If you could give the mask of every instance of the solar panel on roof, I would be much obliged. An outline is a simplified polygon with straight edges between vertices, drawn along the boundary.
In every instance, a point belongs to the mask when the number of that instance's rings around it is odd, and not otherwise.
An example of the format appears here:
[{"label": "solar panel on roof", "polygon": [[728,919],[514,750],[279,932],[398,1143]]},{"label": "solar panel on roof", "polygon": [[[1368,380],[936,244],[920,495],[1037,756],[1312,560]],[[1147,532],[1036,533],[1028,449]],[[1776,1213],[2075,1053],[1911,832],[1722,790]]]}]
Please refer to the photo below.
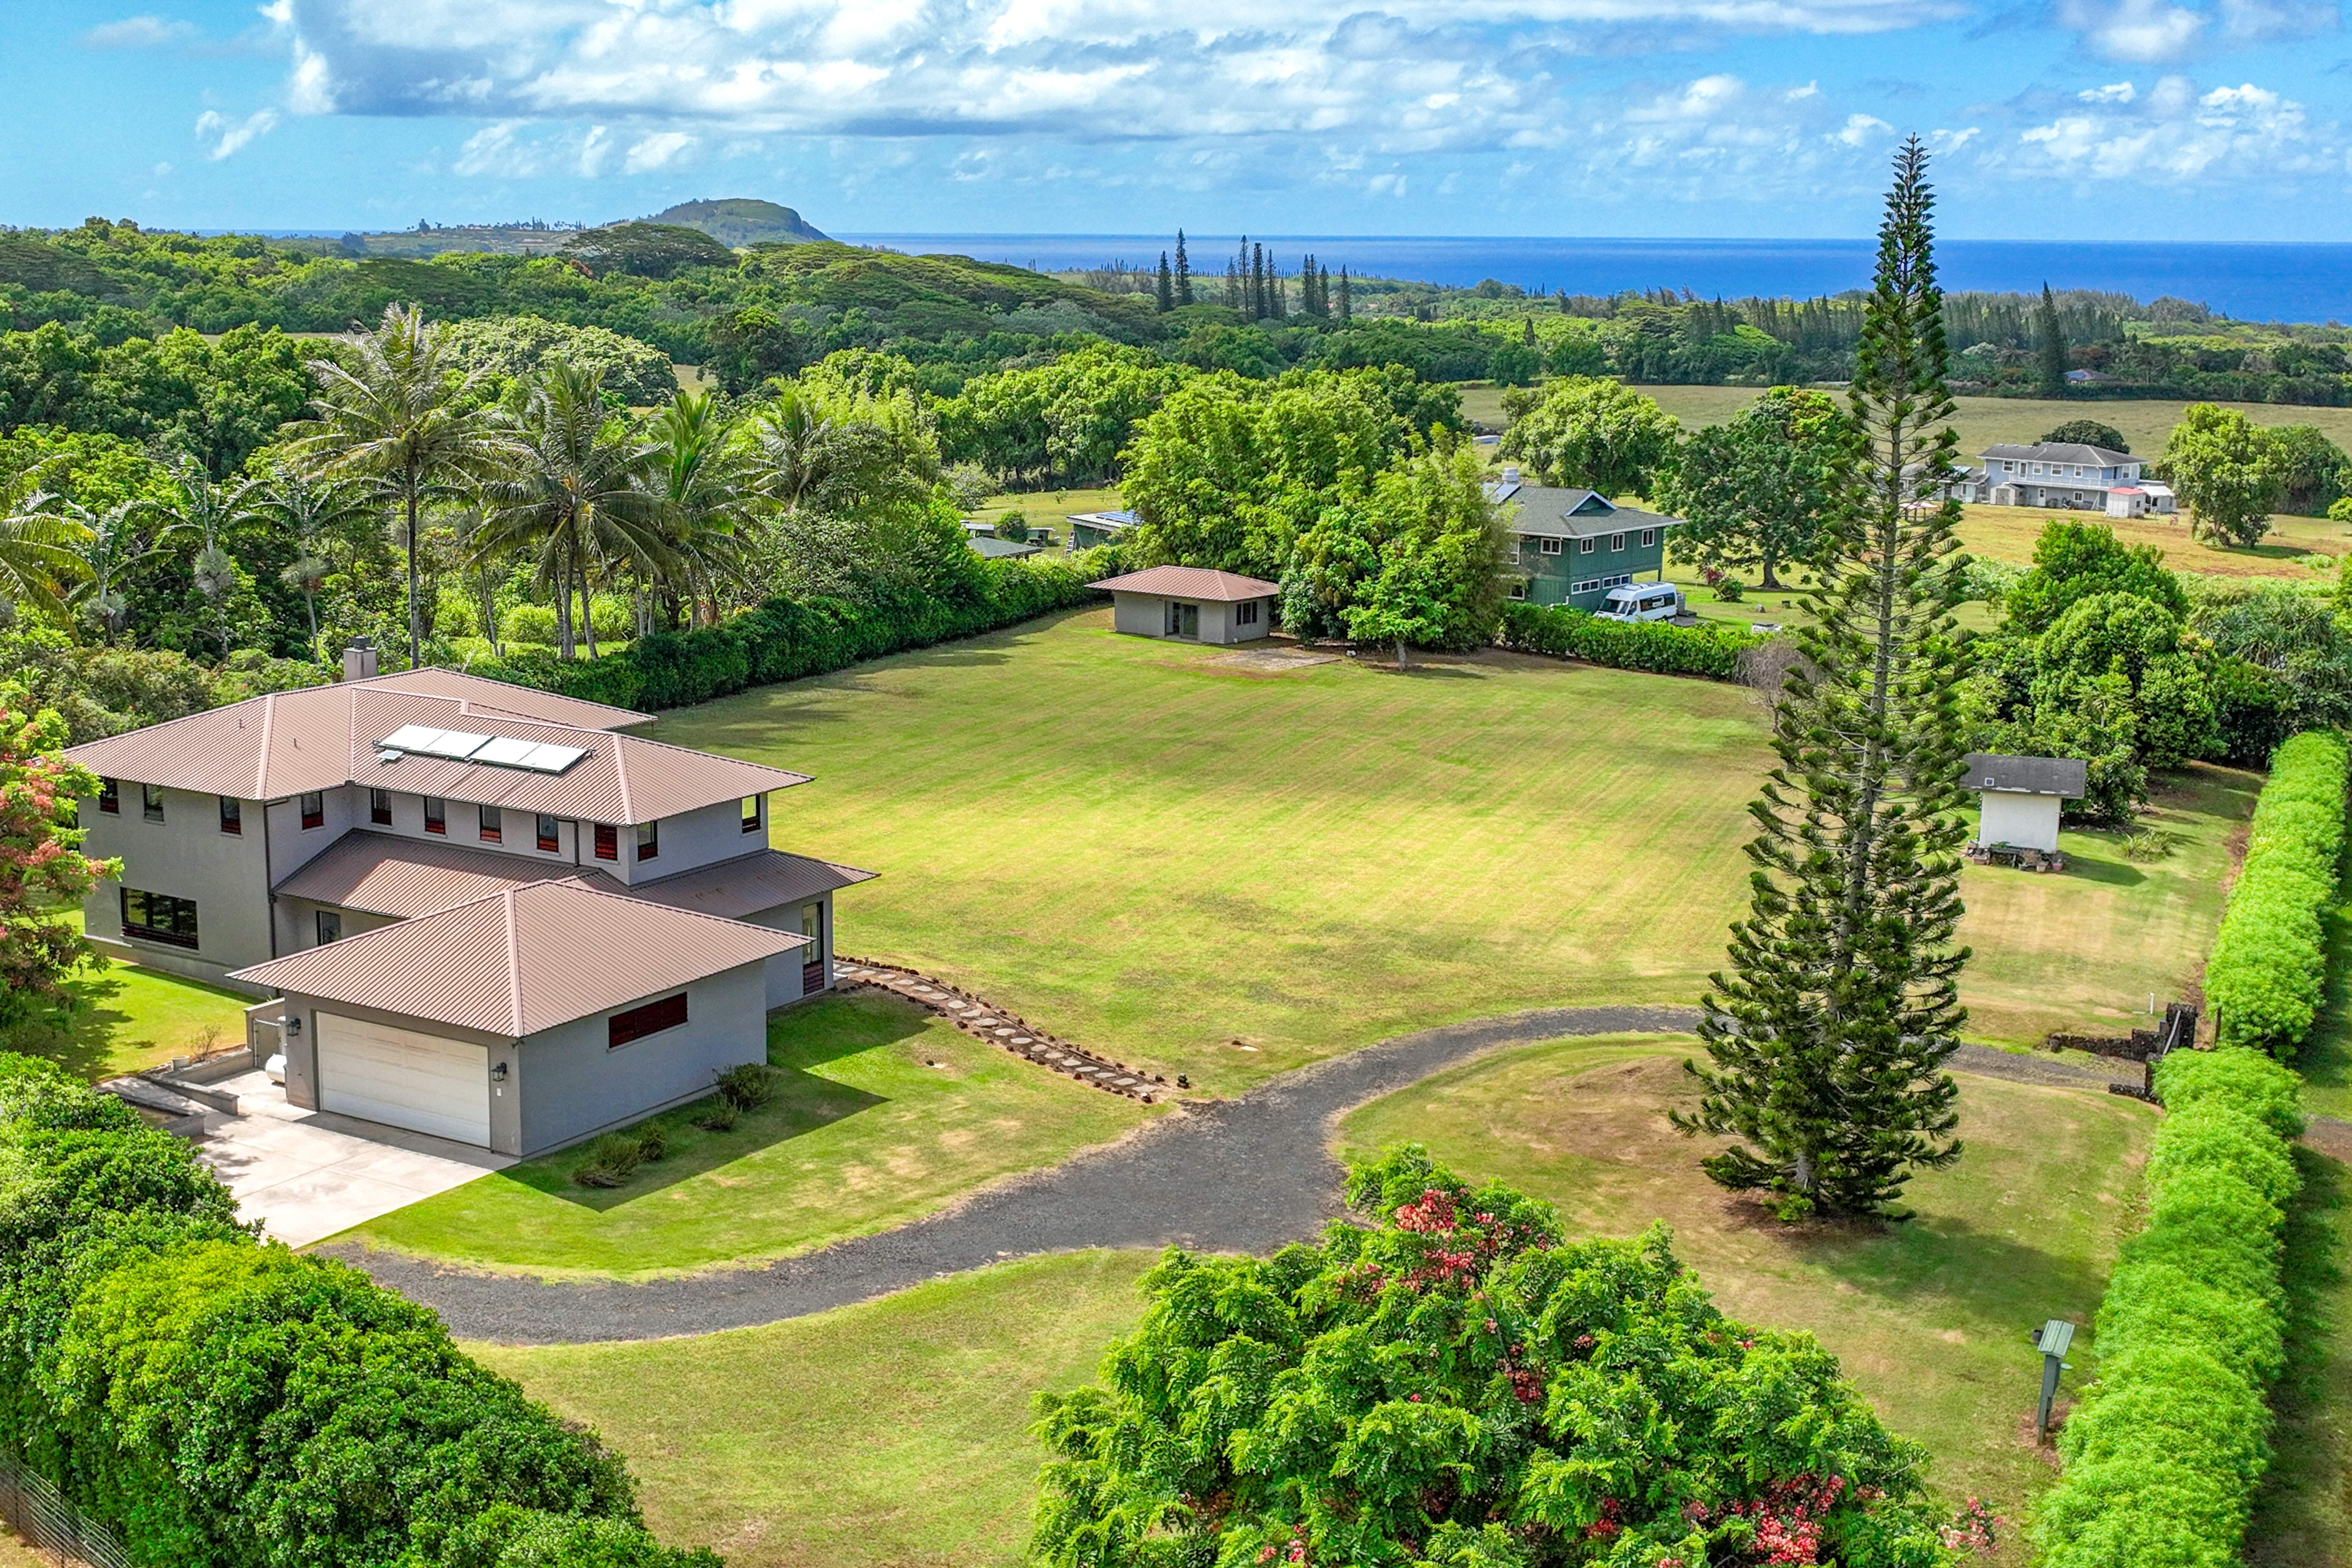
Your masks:
[{"label": "solar panel on roof", "polygon": [[378,746],[384,749],[400,751],[421,750],[425,743],[438,737],[442,731],[434,727],[406,723],[377,742]]},{"label": "solar panel on roof", "polygon": [[529,766],[528,756],[539,747],[540,742],[511,737],[494,737],[474,752],[470,760],[478,763],[514,766]]},{"label": "solar panel on roof", "polygon": [[492,736],[407,724],[376,742],[380,749],[551,773],[562,773],[588,753],[586,749],[507,736]]},{"label": "solar panel on roof", "polygon": [[520,765],[538,771],[554,773],[562,773],[587,754],[586,749],[549,743],[541,743],[534,747],[529,757]]},{"label": "solar panel on roof", "polygon": [[492,738],[487,735],[456,731],[443,731],[432,741],[415,749],[426,754],[455,760],[467,760]]}]

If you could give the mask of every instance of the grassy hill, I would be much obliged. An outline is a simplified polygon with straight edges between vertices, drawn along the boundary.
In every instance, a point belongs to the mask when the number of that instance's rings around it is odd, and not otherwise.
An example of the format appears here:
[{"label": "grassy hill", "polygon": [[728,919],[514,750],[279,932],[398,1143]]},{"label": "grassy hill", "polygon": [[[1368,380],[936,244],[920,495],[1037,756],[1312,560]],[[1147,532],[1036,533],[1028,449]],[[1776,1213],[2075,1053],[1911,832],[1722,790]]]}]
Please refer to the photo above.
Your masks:
[{"label": "grassy hill", "polygon": [[642,221],[698,229],[735,248],[767,243],[821,241],[830,237],[805,221],[796,210],[756,198],[728,198],[678,203]]}]

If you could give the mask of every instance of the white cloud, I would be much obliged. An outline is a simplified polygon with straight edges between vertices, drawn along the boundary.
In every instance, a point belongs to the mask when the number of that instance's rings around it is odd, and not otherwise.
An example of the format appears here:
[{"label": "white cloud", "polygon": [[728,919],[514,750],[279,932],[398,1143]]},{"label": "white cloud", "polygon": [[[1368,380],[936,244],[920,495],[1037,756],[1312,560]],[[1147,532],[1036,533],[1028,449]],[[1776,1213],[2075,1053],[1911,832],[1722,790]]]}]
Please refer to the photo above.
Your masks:
[{"label": "white cloud", "polygon": [[665,167],[693,144],[697,138],[683,132],[672,131],[655,133],[639,140],[628,149],[624,161],[625,173],[634,174]]},{"label": "white cloud", "polygon": [[90,27],[79,40],[86,47],[100,48],[152,48],[172,47],[197,37],[200,29],[184,19],[169,19],[152,15],[138,15]]},{"label": "white cloud", "polygon": [[684,146],[654,142],[666,119],[714,143],[741,134],[877,135],[1055,133],[1087,140],[1294,133],[1364,138],[1375,153],[1557,144],[1565,81],[1581,55],[1732,33],[1870,34],[1964,14],[1970,0],[1393,0],[1381,10],[1342,13],[1307,0],[1206,0],[1180,13],[1140,0],[278,0],[295,68],[287,102],[300,110],[614,122],[641,128],[625,161],[657,168],[684,154]]},{"label": "white cloud", "polygon": [[2077,95],[2084,106],[2021,130],[2013,146],[1990,156],[1992,164],[2031,174],[2154,186],[2221,185],[2231,189],[2289,184],[2298,177],[2342,169],[2346,154],[2345,136],[2335,123],[2315,124],[2304,104],[2250,82],[2200,91],[2184,76],[2166,76],[2143,96],[2105,98],[2088,92]]},{"label": "white cloud", "polygon": [[2079,100],[2088,103],[2131,103],[2137,95],[2134,84],[2128,80],[2084,89],[2076,94]]},{"label": "white cloud", "polygon": [[199,141],[211,142],[205,149],[207,158],[215,161],[226,159],[276,127],[281,118],[275,110],[262,109],[240,121],[233,121],[215,110],[206,110],[198,117],[194,131]]},{"label": "white cloud", "polygon": [[1856,113],[1849,116],[1845,124],[1835,135],[1835,139],[1846,146],[1858,148],[1880,141],[1894,129],[1890,123],[1869,114]]},{"label": "white cloud", "polygon": [[2060,0],[2055,16],[2062,26],[2081,32],[2092,51],[2110,58],[2157,63],[2177,58],[2188,52],[2209,25],[2209,18],[2200,12],[2160,0]]}]

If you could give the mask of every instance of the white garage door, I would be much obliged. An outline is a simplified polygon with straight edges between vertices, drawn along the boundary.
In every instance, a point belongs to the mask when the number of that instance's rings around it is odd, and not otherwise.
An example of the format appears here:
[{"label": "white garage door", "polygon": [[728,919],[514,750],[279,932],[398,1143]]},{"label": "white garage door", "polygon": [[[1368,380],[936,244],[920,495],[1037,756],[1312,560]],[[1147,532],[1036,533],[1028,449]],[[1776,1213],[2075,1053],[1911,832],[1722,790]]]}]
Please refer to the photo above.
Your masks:
[{"label": "white garage door", "polygon": [[322,1012],[316,1018],[321,1109],[482,1146],[490,1142],[487,1049],[483,1046]]}]

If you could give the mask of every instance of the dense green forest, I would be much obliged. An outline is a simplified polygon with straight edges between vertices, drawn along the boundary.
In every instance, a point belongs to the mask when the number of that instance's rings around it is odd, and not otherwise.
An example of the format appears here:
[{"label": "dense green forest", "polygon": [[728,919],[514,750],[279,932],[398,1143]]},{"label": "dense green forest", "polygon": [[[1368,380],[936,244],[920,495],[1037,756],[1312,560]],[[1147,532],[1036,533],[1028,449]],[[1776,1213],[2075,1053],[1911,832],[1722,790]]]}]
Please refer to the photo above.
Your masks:
[{"label": "dense green forest", "polygon": [[[1766,384],[1848,378],[1862,324],[1862,298],[1703,300],[1664,289],[1612,296],[1535,295],[1493,280],[1467,289],[1334,274],[1310,256],[1286,266],[1256,245],[1198,266],[1179,247],[1162,271],[1115,268],[1052,275],[951,256],[914,257],[820,240],[731,248],[700,228],[645,221],[583,231],[515,227],[530,243],[515,253],[456,248],[419,258],[339,242],[189,236],[94,219],[73,230],[0,232],[0,332],[50,325],[104,347],[183,327],[211,335],[245,326],[337,334],[373,324],[389,303],[420,304],[439,320],[520,315],[625,334],[740,390],[843,350],[887,350],[915,364],[924,392],[952,396],[970,375],[1031,363],[1094,341],[1145,347],[1169,361],[1263,378],[1291,370],[1402,363],[1425,380],[1531,383],[1547,374],[1612,374],[1636,383]],[[1962,392],[2095,397],[2154,395],[2328,405],[2352,399],[2352,330],[2231,321],[2186,301],[2063,290],[2048,296],[1953,294],[1944,300],[1952,383]]]}]

